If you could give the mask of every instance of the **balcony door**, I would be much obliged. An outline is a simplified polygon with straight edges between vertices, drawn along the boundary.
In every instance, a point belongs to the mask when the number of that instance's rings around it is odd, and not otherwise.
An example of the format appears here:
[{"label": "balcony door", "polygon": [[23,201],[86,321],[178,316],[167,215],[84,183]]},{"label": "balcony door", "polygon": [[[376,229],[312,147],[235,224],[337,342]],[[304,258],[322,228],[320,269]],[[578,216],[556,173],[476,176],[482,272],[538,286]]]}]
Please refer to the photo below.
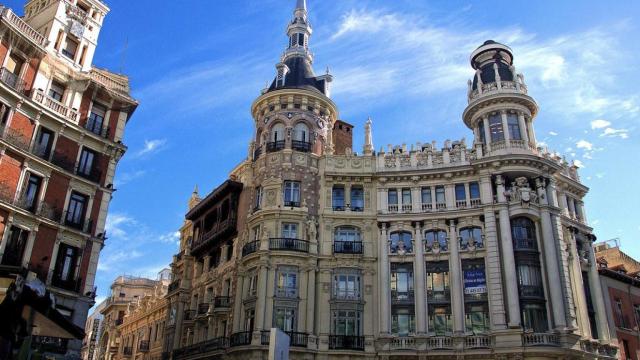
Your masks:
[{"label": "balcony door", "polygon": [[20,228],[15,226],[12,226],[9,234],[2,258],[1,265],[12,266],[22,266],[22,262],[28,239],[29,231]]},{"label": "balcony door", "polygon": [[65,244],[60,244],[54,272],[54,281],[62,285],[67,285],[75,279],[76,268],[78,264],[79,250],[78,248]]}]

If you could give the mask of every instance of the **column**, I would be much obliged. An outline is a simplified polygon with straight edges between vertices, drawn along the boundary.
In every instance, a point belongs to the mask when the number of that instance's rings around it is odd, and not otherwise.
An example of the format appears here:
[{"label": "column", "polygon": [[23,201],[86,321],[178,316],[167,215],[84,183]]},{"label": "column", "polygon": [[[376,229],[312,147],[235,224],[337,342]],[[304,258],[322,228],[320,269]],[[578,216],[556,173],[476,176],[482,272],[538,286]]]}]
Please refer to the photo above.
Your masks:
[{"label": "column", "polygon": [[589,251],[589,260],[590,264],[589,271],[589,281],[592,299],[594,303],[597,320],[597,325],[598,337],[606,343],[609,343],[610,337],[606,308],[604,302],[604,297],[600,282],[599,274],[597,268],[597,263],[594,254],[594,250],[591,245]]},{"label": "column", "polygon": [[522,112],[518,112],[518,120],[521,137],[527,147],[529,143],[530,143],[528,133],[527,135],[526,121],[525,123],[524,113]]},{"label": "column", "polygon": [[268,269],[266,264],[261,264],[259,269],[258,282],[258,291],[257,298],[255,319],[256,323],[255,330],[268,330],[270,326],[265,327],[266,310],[265,307],[267,293]]},{"label": "column", "polygon": [[308,319],[307,317],[308,284],[309,279],[308,278],[309,273],[307,267],[303,266],[304,267],[299,268],[298,279],[299,277],[298,291],[300,300],[298,303],[298,313],[297,330],[295,331],[301,332],[305,332],[307,324]]},{"label": "column", "polygon": [[[308,288],[307,293],[307,307],[306,332],[309,334],[314,334],[315,324],[315,310],[316,306],[315,301],[315,297],[316,285],[315,287],[316,269],[312,265],[308,272],[308,280],[307,284]],[[329,314],[329,311],[321,311],[320,314]],[[325,304],[321,304],[320,306],[325,306]],[[328,310],[327,308],[322,310]]]},{"label": "column", "polygon": [[529,139],[530,141],[533,145],[535,148],[537,145],[537,141],[535,135],[535,134],[532,123],[533,121],[533,119],[529,119],[528,121],[525,120],[527,124],[527,128],[529,133]]},{"label": "column", "polygon": [[588,338],[591,336],[590,323],[588,315],[588,311],[585,297],[582,295],[584,294],[582,273],[580,261],[580,256],[577,252],[575,232],[576,229],[570,227],[568,230],[570,245],[569,243],[571,273],[574,296],[576,304],[578,317],[577,318],[579,330],[584,337]]},{"label": "column", "polygon": [[412,212],[416,213],[422,211],[421,204],[421,188],[416,186],[411,188],[411,194]]},{"label": "column", "polygon": [[570,217],[574,219],[576,218],[576,214],[575,203],[574,199],[571,197],[567,197],[567,200],[569,212]]},{"label": "column", "polygon": [[378,311],[379,311],[380,323],[380,334],[390,334],[390,313],[391,309],[390,304],[390,283],[389,279],[390,273],[388,255],[388,232],[386,227],[386,223],[382,223],[382,226],[380,232],[378,248],[379,254],[379,259],[378,263],[379,267],[379,287],[380,303]]},{"label": "column", "polygon": [[[553,274],[554,284],[550,284],[548,291],[550,295],[550,306],[553,316],[553,322],[556,329],[566,329],[566,318],[564,302],[564,296],[562,290],[562,283],[563,279],[559,264],[558,251],[554,234],[551,217],[547,202],[547,196],[543,180],[537,178],[536,185],[541,205],[540,218],[542,241],[546,266],[546,274]],[[560,280],[559,284],[556,282]]]},{"label": "column", "polygon": [[416,320],[416,329],[418,335],[424,335],[427,331],[427,319],[426,296],[426,277],[424,253],[424,248],[422,236],[422,224],[416,221],[414,235],[414,247],[415,251],[414,264],[415,292]]},{"label": "column", "polygon": [[485,209],[484,213],[485,219],[484,228],[486,256],[486,278],[488,290],[488,301],[491,315],[490,317],[492,330],[502,330],[507,328],[505,303],[503,293],[502,270],[500,260],[499,241],[498,237],[496,219],[494,211],[490,209]]},{"label": "column", "polygon": [[488,154],[491,150],[491,144],[492,140],[491,135],[489,124],[489,120],[488,115],[483,115],[482,120],[483,118],[483,125],[485,134],[486,148]]},{"label": "column", "polygon": [[244,293],[244,284],[245,274],[239,274],[237,281],[236,288],[234,296],[233,323],[233,332],[239,332],[247,329],[242,328],[241,318],[243,318],[242,309],[242,300]]},{"label": "column", "polygon": [[173,345],[172,349],[177,349],[181,347],[182,331],[182,326],[185,308],[184,310],[184,304],[178,297],[176,307],[177,308],[176,313],[176,325],[174,331]]},{"label": "column", "polygon": [[203,271],[201,272],[207,272],[211,266],[211,257],[212,256],[208,255],[204,257]]},{"label": "column", "polygon": [[567,216],[569,215],[568,208],[568,204],[567,197],[565,193],[562,189],[559,189],[558,194],[559,206],[561,209],[561,214]]},{"label": "column", "polygon": [[465,198],[466,204],[469,208],[471,206],[471,202],[470,193],[469,184],[467,181],[465,184],[464,182],[465,192]]},{"label": "column", "polygon": [[380,206],[379,211],[380,209],[383,213],[387,213],[388,211],[388,189],[385,188],[380,190],[381,194],[381,201],[379,202]]},{"label": "column", "polygon": [[449,220],[449,240],[450,262],[449,266],[450,270],[450,283],[451,289],[452,311],[454,322],[454,334],[460,334],[464,333],[464,297],[462,287],[462,281],[461,266],[459,252],[459,245],[457,239],[456,220]]},{"label": "column", "polygon": [[455,189],[453,184],[448,184],[446,185],[445,186],[445,198],[447,209],[452,210],[456,209],[455,202],[456,204],[455,195]]},{"label": "column", "polygon": [[504,138],[506,144],[509,144],[509,141],[511,138],[509,131],[508,123],[507,112],[506,110],[502,110],[500,111],[501,117],[503,130]]},{"label": "column", "polygon": [[519,328],[521,321],[520,307],[519,303],[518,284],[511,232],[509,211],[506,203],[504,181],[502,176],[498,175],[496,179],[497,191],[497,198],[500,205],[499,216],[500,234],[502,249],[502,256],[503,266],[507,296],[508,312],[509,318],[508,325],[512,328]]}]

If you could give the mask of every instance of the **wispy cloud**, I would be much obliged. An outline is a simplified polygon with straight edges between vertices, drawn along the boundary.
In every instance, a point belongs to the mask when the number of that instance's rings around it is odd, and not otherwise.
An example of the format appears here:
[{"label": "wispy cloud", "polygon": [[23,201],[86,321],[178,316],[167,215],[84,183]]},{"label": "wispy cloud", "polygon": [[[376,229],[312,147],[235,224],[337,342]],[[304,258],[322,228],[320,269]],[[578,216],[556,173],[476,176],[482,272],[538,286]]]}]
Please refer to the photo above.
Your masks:
[{"label": "wispy cloud", "polygon": [[583,149],[589,151],[591,151],[593,148],[593,144],[585,140],[580,140],[576,143],[576,147],[579,149]]},{"label": "wispy cloud", "polygon": [[592,130],[601,129],[605,128],[611,125],[611,122],[601,119],[596,119],[598,120],[591,121],[591,128]]},{"label": "wispy cloud", "polygon": [[144,143],[144,147],[136,153],[136,157],[140,157],[154,153],[159,151],[166,145],[167,141],[166,139],[155,139],[151,140],[145,140]]},{"label": "wispy cloud", "polygon": [[144,176],[147,172],[146,170],[135,170],[137,171],[130,172],[126,172],[118,173],[116,176],[114,184],[116,187],[120,187],[130,182],[140,178]]},{"label": "wispy cloud", "polygon": [[176,232],[172,232],[165,234],[164,234],[159,237],[159,241],[162,243],[175,244],[179,244],[180,236],[180,232],[178,231],[174,231]]},{"label": "wispy cloud", "polygon": [[603,137],[618,137],[622,139],[627,139],[629,136],[629,130],[625,129],[616,129],[608,127],[606,127],[600,136]]}]

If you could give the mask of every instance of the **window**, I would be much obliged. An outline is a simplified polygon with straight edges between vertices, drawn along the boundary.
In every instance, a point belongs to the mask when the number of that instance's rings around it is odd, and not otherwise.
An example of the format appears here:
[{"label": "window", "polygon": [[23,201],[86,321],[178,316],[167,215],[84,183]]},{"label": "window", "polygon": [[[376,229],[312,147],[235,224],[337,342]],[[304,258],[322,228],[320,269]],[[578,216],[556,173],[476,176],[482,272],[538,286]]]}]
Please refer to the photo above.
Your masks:
[{"label": "window", "polygon": [[2,265],[13,266],[22,266],[22,262],[27,242],[28,241],[29,231],[20,228],[15,226],[11,226],[4,252],[2,256]]},{"label": "window", "polygon": [[489,126],[491,137],[491,142],[504,141],[504,136],[502,124],[502,118],[500,114],[489,115]]},{"label": "window", "polygon": [[362,187],[360,186],[355,186],[351,187],[351,202],[350,207],[351,211],[361,212],[364,208],[364,192]]},{"label": "window", "polygon": [[353,310],[334,310],[332,313],[333,320],[332,321],[332,335],[351,336],[360,336],[362,332],[361,330],[362,316],[361,311]]},{"label": "window", "polygon": [[274,314],[274,326],[285,332],[291,332],[295,331],[296,327],[296,314],[297,310],[295,308],[285,307],[276,307]]},{"label": "window", "polygon": [[33,212],[36,210],[38,202],[38,197],[40,192],[40,188],[42,183],[42,178],[31,173],[29,173],[28,178],[22,199],[22,204],[26,210]]},{"label": "window", "polygon": [[399,336],[406,336],[414,333],[415,325],[415,319],[414,312],[413,308],[396,308],[392,310],[392,333],[396,334]]},{"label": "window", "polygon": [[452,331],[453,326],[451,313],[451,309],[449,305],[436,305],[428,307],[429,313],[429,320],[430,330],[434,332],[438,336],[442,336],[450,334]]},{"label": "window", "polygon": [[94,103],[92,107],[91,112],[88,118],[86,128],[90,131],[101,136],[104,120],[106,116],[107,109],[105,106],[95,103]]},{"label": "window", "polygon": [[297,239],[298,237],[297,230],[298,224],[294,223],[283,223],[282,226],[282,237],[288,239]]},{"label": "window", "polygon": [[360,291],[361,283],[360,275],[356,273],[340,273],[338,274],[334,274],[333,289],[334,289],[333,294],[335,299],[344,300],[360,300]]},{"label": "window", "polygon": [[425,232],[424,240],[425,238],[425,244],[427,251],[431,251],[438,247],[442,251],[447,251],[448,247],[447,232],[443,230],[429,230]]},{"label": "window", "polygon": [[631,353],[628,341],[623,339],[622,342],[624,354],[623,353],[625,360],[630,360],[632,359],[631,354],[633,353]]},{"label": "window", "polygon": [[412,201],[411,196],[411,190],[406,188],[405,188],[403,189],[402,190],[402,204],[405,205],[411,205]]},{"label": "window", "polygon": [[82,150],[79,161],[77,173],[82,176],[91,176],[93,172],[93,168],[94,162],[96,156],[96,152],[85,147]]},{"label": "window", "polygon": [[509,132],[510,138],[510,139],[515,140],[521,140],[522,138],[520,130],[519,122],[518,117],[516,114],[508,114],[507,117],[507,124]]},{"label": "window", "polygon": [[455,187],[455,191],[456,201],[466,201],[466,192],[465,185],[463,184],[456,184]]},{"label": "window", "polygon": [[437,186],[435,191],[436,195],[436,206],[439,208],[446,208],[446,203],[445,190],[444,186]]},{"label": "window", "polygon": [[68,58],[74,61],[78,46],[78,42],[74,40],[69,37],[67,37],[65,46],[62,50],[62,54]]},{"label": "window", "polygon": [[388,205],[391,206],[397,206],[398,202],[398,197],[397,190],[395,189],[389,189],[388,192]]},{"label": "window", "polygon": [[360,234],[360,230],[358,228],[349,226],[344,226],[336,228],[334,238],[334,253],[362,254],[362,246]]},{"label": "window", "polygon": [[624,328],[628,328],[628,326],[626,323],[623,310],[623,305],[621,299],[615,299],[615,314],[618,321],[619,327]]},{"label": "window", "polygon": [[480,193],[479,184],[476,182],[471,182],[469,185],[470,200],[480,199]]},{"label": "window", "polygon": [[252,297],[257,295],[257,287],[258,275],[257,273],[253,273],[249,278],[249,284],[248,291],[248,295]]},{"label": "window", "polygon": [[273,127],[272,132],[272,141],[276,142],[280,141],[284,141],[284,133],[285,129],[283,124],[282,123],[278,123]]},{"label": "window", "polygon": [[448,261],[440,261],[438,262],[429,262],[427,265],[427,274],[426,278],[427,284],[427,298],[433,302],[443,302],[441,301],[449,302],[450,286]]},{"label": "window", "polygon": [[632,307],[634,307],[634,315],[636,326],[640,326],[640,305],[638,304],[636,304]]},{"label": "window", "polygon": [[66,225],[79,229],[83,228],[84,222],[85,211],[88,201],[88,197],[84,195],[78,193],[74,191],[71,194],[65,218]]},{"label": "window", "polygon": [[256,187],[255,190],[255,198],[254,209],[257,210],[261,208],[262,194],[262,188],[260,187]]},{"label": "window", "polygon": [[481,143],[486,144],[486,139],[484,125],[484,120],[480,120],[478,124],[478,130],[480,141]]},{"label": "window", "polygon": [[13,85],[17,84],[17,80],[19,77],[24,64],[24,60],[21,58],[12,53],[8,58],[7,61],[5,68],[11,73],[16,76],[12,77],[12,80],[13,78],[12,85]]},{"label": "window", "polygon": [[539,264],[527,263],[523,264],[517,264],[517,272],[520,294],[521,297],[534,297],[544,299],[544,293],[540,268]]},{"label": "window", "polygon": [[526,330],[531,330],[535,332],[545,332],[548,330],[547,323],[546,309],[544,305],[539,303],[525,303],[521,304],[522,310],[522,321],[523,325]]},{"label": "window", "polygon": [[249,309],[245,311],[245,331],[250,332],[254,331],[255,319],[255,309]]},{"label": "window", "polygon": [[535,224],[530,219],[523,217],[511,219],[512,238],[514,245],[515,250],[537,250],[537,242],[535,232]]},{"label": "window", "polygon": [[480,227],[467,227],[469,228],[464,228],[459,231],[460,237],[460,246],[463,250],[470,246],[483,247],[482,231]]},{"label": "window", "polygon": [[395,232],[390,235],[391,241],[390,249],[391,253],[412,253],[412,236],[410,232]]},{"label": "window", "polygon": [[65,92],[65,88],[63,85],[56,81],[52,81],[51,86],[50,85],[48,96],[53,99],[59,102],[62,102],[64,93]]},{"label": "window", "polygon": [[284,186],[284,206],[296,207],[300,207],[300,182],[290,181],[285,181]]},{"label": "window", "polygon": [[297,296],[297,269],[293,268],[282,268],[278,270],[278,274],[276,288],[276,296],[280,297],[284,297],[291,298]]},{"label": "window", "polygon": [[75,268],[76,268],[79,249],[78,248],[62,243],[59,247],[58,256],[56,261],[56,265],[54,271],[54,278],[62,282],[67,282],[75,279]]},{"label": "window", "polygon": [[295,125],[294,130],[294,140],[306,143],[308,143],[310,139],[309,138],[309,130],[305,123],[299,123]]},{"label": "window", "polygon": [[332,206],[334,211],[342,211],[344,210],[345,202],[345,190],[343,185],[334,185],[332,191]]},{"label": "window", "polygon": [[432,205],[432,199],[431,188],[429,187],[423,187],[421,190],[421,200],[422,204]]},{"label": "window", "polygon": [[489,330],[489,311],[487,303],[475,304],[471,303],[467,303],[465,306],[465,323],[466,331],[474,334],[474,335],[487,333]]},{"label": "window", "polygon": [[390,281],[391,295],[392,299],[397,300],[413,300],[413,269],[410,263],[405,264],[401,263],[392,263],[391,268],[391,277]]},{"label": "window", "polygon": [[41,126],[36,137],[33,150],[34,154],[44,159],[48,159],[50,155],[53,142],[54,135],[52,131],[48,129]]}]

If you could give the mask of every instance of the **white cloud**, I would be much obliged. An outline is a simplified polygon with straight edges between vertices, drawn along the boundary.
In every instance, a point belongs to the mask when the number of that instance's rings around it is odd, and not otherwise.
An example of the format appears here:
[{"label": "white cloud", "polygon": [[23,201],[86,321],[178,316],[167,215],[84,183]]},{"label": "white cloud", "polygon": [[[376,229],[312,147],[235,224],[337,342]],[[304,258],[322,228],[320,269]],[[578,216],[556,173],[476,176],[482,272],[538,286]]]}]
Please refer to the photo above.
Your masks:
[{"label": "white cloud", "polygon": [[166,139],[156,139],[152,140],[145,140],[144,143],[145,143],[143,148],[136,153],[136,156],[139,157],[159,151],[162,147],[166,145]]},{"label": "white cloud", "polygon": [[557,132],[551,131],[550,130],[549,135],[553,136],[557,136],[559,134]]},{"label": "white cloud", "polygon": [[130,182],[142,177],[146,174],[146,170],[137,170],[133,172],[128,172],[118,173],[116,176],[114,183],[115,187],[120,187]]},{"label": "white cloud", "polygon": [[618,137],[622,139],[627,139],[629,136],[629,131],[626,129],[616,129],[608,127],[604,131],[600,136],[603,137]]},{"label": "white cloud", "polygon": [[121,238],[126,237],[127,233],[124,228],[125,225],[130,225],[135,224],[135,220],[127,215],[118,213],[110,213],[107,217],[105,228],[108,235],[109,236]]},{"label": "white cloud", "polygon": [[586,167],[582,161],[575,159],[577,160],[573,160],[573,164],[579,168],[584,168]]},{"label": "white cloud", "polygon": [[576,147],[579,149],[583,149],[589,151],[591,151],[593,148],[593,144],[585,140],[580,140],[576,143]]},{"label": "white cloud", "polygon": [[164,234],[159,237],[159,241],[162,243],[175,244],[179,244],[180,236],[180,232],[178,231],[174,231],[176,232],[172,232],[165,234]]},{"label": "white cloud", "polygon": [[591,121],[591,129],[600,129],[605,128],[611,125],[611,122],[607,121],[608,120],[596,119],[598,120]]}]

